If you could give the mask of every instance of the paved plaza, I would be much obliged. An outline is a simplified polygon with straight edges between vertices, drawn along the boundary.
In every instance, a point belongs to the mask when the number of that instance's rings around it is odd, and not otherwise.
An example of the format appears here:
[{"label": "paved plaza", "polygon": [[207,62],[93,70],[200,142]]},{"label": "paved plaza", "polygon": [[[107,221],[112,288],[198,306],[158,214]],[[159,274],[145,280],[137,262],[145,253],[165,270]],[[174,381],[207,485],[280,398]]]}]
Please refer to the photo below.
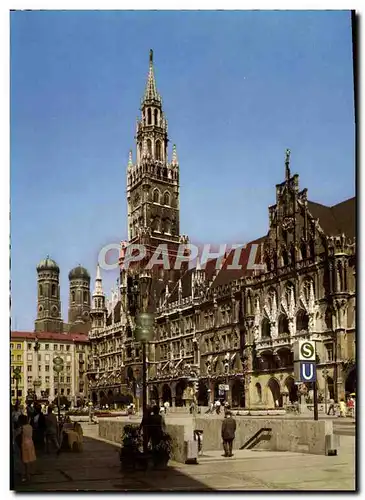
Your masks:
[{"label": "paved plaza", "polygon": [[98,439],[98,425],[83,425],[85,436],[84,450],[81,454],[62,453],[58,456],[40,456],[31,484],[16,484],[17,491],[148,491],[206,491],[249,490],[253,491],[282,490],[334,490],[355,491],[355,436],[340,433],[340,449],[338,455],[333,457],[286,452],[235,450],[232,459],[222,457],[222,450],[206,452],[199,460],[199,465],[188,465],[170,462],[168,469],[143,472],[121,472],[118,452],[120,446]]}]

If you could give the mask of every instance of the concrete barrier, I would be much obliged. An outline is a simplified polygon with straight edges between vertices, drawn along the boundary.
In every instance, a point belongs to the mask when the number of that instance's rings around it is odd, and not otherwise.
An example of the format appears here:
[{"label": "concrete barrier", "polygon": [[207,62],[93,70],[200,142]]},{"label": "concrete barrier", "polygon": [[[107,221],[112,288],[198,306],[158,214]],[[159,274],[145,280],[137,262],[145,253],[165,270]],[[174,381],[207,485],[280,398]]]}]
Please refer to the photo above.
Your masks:
[{"label": "concrete barrier", "polygon": [[[271,418],[245,418],[241,419],[236,418],[237,427],[234,445],[234,449],[239,449],[262,428],[271,428],[271,433],[265,433],[265,439],[259,442],[252,448],[271,451],[287,451],[322,455],[326,455],[333,446],[333,426],[332,421],[326,420],[315,421],[306,419]],[[222,449],[221,428],[223,418],[211,418],[197,417],[193,419],[188,419],[183,423],[167,423],[166,429],[172,438],[172,460],[184,463],[186,458],[185,447],[184,443],[193,439],[193,429],[203,430],[203,451],[213,451]],[[136,419],[130,420],[121,420],[104,418],[99,420],[99,436],[112,442],[121,443],[124,425],[137,425],[141,422]]]},{"label": "concrete barrier", "polygon": [[[262,428],[269,428],[273,430],[266,439],[257,443],[253,449],[259,449],[275,451],[287,451],[324,455],[328,452],[326,444],[328,440],[327,436],[333,435],[333,426],[332,421],[325,420],[313,421],[315,420],[287,419],[282,418],[268,419],[263,419],[247,418],[242,419],[236,418],[237,426],[234,444],[234,449],[239,449]],[[223,419],[195,418],[195,428],[203,431],[203,450],[217,450],[222,448],[221,427]]]}]

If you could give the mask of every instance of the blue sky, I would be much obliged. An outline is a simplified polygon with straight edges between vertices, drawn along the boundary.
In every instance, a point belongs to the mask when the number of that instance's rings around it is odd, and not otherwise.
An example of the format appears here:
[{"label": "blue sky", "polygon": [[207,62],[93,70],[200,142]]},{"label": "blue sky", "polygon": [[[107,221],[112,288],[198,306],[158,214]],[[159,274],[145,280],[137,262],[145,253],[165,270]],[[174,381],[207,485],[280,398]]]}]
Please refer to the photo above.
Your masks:
[{"label": "blue sky", "polygon": [[[134,148],[135,123],[147,76],[149,48],[153,48],[157,84],[169,123],[170,146],[176,142],[180,164],[181,196],[181,233],[189,235],[192,242],[233,243],[249,241],[266,233],[268,226],[268,206],[275,202],[275,184],[283,181],[285,148],[292,149],[292,170],[300,174],[300,188],[307,187],[310,200],[332,205],[355,194],[355,137],[350,12],[263,12],[237,11],[231,12],[45,11],[40,12],[12,12],[11,17],[11,148],[12,328],[33,330],[36,311],[36,264],[48,254],[57,261],[61,269],[62,309],[67,321],[69,270],[81,262],[94,277],[98,253],[103,246],[126,238],[126,169],[129,148]],[[118,275],[115,270],[103,274],[107,294]]]}]

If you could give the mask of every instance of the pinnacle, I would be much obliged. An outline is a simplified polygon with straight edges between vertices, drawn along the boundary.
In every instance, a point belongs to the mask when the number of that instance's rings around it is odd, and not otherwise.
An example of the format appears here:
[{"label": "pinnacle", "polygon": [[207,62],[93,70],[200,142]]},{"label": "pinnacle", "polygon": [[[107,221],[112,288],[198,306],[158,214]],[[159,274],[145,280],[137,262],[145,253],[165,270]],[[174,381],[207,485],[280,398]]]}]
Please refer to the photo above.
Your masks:
[{"label": "pinnacle", "polygon": [[172,150],[172,163],[171,161],[172,165],[178,166],[178,162],[176,146],[174,143]]},{"label": "pinnacle", "polygon": [[150,50],[149,69],[147,83],[144,96],[144,101],[152,100],[159,101],[161,100],[159,95],[157,91],[156,83],[154,74],[153,57],[153,53],[152,49]]}]

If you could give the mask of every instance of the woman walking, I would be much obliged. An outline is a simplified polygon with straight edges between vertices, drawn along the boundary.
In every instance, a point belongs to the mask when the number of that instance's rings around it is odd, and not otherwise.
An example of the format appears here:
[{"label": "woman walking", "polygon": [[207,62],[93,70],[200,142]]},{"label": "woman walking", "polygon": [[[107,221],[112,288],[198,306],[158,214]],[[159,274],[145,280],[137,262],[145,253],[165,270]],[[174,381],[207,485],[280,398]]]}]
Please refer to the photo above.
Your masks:
[{"label": "woman walking", "polygon": [[34,445],[32,437],[33,431],[32,425],[28,424],[28,418],[24,415],[20,415],[18,422],[21,428],[21,432],[19,436],[22,462],[23,462],[25,473],[25,477],[23,477],[22,481],[28,480],[29,482],[31,476],[30,472],[32,464],[36,461],[36,457]]}]

